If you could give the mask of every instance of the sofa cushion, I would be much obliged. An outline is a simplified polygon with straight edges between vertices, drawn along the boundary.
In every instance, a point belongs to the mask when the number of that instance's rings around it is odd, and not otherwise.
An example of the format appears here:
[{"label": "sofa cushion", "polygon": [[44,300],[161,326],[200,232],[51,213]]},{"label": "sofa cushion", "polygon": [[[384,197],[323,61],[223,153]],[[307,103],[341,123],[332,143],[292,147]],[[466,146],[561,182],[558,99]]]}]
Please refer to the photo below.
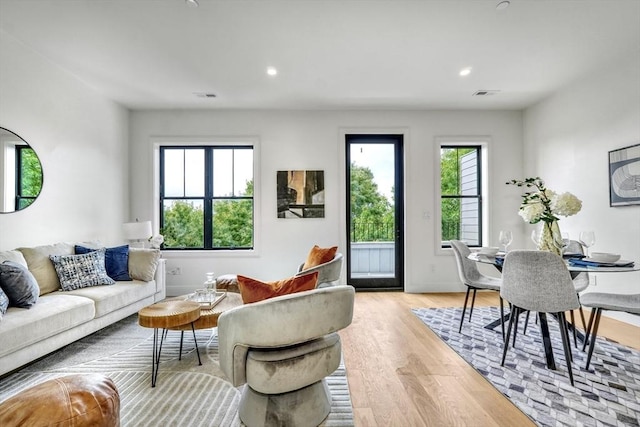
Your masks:
[{"label": "sofa cushion", "polygon": [[85,254],[77,255],[54,255],[50,256],[60,281],[62,289],[66,291],[92,286],[107,285],[112,285],[116,282],[107,275],[105,265],[105,249],[100,249]]},{"label": "sofa cushion", "polygon": [[[132,280],[128,273],[129,245],[124,245],[110,248],[105,248],[105,266],[107,275],[116,281],[128,281]],[[84,254],[95,251],[100,248],[90,248],[78,245],[76,245],[74,249],[76,254]]]},{"label": "sofa cushion", "polygon": [[0,251],[0,263],[3,263],[5,261],[12,261],[20,264],[26,267],[28,267],[27,261],[21,251],[15,250],[10,250],[8,251]]},{"label": "sofa cushion", "polygon": [[128,268],[130,277],[135,280],[139,280],[147,282],[154,280],[154,277],[160,256],[160,251],[157,249],[151,249],[129,248],[129,264]]},{"label": "sofa cushion", "polygon": [[8,297],[0,287],[0,321],[1,321],[8,308],[9,304],[9,301]]},{"label": "sofa cushion", "polygon": [[321,248],[317,245],[315,245],[310,251],[304,264],[301,270],[305,270],[328,262],[332,260],[337,252],[337,245],[329,248]]},{"label": "sofa cushion", "polygon": [[98,318],[120,309],[128,305],[154,295],[155,293],[155,281],[148,282],[134,281],[121,281],[112,286],[106,286],[88,287],[63,293],[66,295],[82,296],[93,301],[95,305],[95,317]]},{"label": "sofa cushion", "polygon": [[40,289],[40,296],[60,289],[60,284],[57,273],[49,257],[51,255],[70,255],[74,253],[73,245],[69,243],[56,243],[58,244],[33,247],[29,247],[17,248],[23,255],[30,271],[35,277]]},{"label": "sofa cushion", "polygon": [[37,302],[39,294],[39,287],[34,277],[26,267],[18,263],[11,261],[4,261],[0,266],[0,287],[8,297],[10,305],[15,307],[28,308],[32,306]]},{"label": "sofa cushion", "polygon": [[1,357],[87,322],[94,318],[95,313],[93,300],[60,292],[53,292],[40,297],[36,305],[29,309],[10,307],[0,325],[0,357]]},{"label": "sofa cushion", "polygon": [[263,282],[255,279],[240,275],[237,276],[238,283],[243,301],[246,304],[256,302],[270,298],[314,289],[316,288],[318,272],[314,272],[306,275],[296,276],[281,280],[269,282]]}]

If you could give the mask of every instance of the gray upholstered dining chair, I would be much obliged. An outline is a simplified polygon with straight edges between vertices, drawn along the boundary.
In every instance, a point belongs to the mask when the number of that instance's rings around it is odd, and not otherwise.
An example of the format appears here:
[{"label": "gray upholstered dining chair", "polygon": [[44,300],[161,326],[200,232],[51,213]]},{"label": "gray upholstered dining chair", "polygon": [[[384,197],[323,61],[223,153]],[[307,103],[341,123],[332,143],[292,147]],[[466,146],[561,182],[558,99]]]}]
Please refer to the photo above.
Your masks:
[{"label": "gray upholstered dining chair", "polygon": [[[575,289],[580,301],[580,292],[586,290],[590,283],[589,272],[581,272],[573,277],[573,281]],[[584,254],[583,246],[577,240],[570,240],[565,250],[566,253],[577,254]],[[575,326],[573,327],[574,335],[574,342],[577,348],[577,341],[575,325],[576,325],[574,317],[573,311],[570,311],[571,324]],[[584,313],[580,305],[579,312],[583,328],[586,332],[586,323]]]},{"label": "gray upholstered dining chair", "polygon": [[[557,255],[549,252],[529,250],[514,250],[506,254],[502,272],[502,286],[500,291],[502,298],[511,303],[511,313],[505,340],[501,365],[504,366],[509,344],[510,335],[515,323],[517,328],[518,315],[524,311],[534,311],[539,313],[541,327],[546,324],[546,313],[553,313],[557,316],[570,381],[573,386],[573,375],[571,365],[572,358],[566,319],[564,312],[579,308],[580,304],[571,276],[563,260]],[[549,338],[544,336],[549,332],[542,329],[543,341],[551,345]]]},{"label": "gray upholstered dining chair", "polygon": [[623,312],[640,315],[640,294],[616,294],[595,292],[591,293],[582,294],[581,302],[583,306],[592,308],[588,326],[586,329],[583,350],[584,351],[588,341],[590,344],[587,359],[585,365],[585,371],[589,368],[590,362],[594,351],[601,314],[603,310],[607,310]]},{"label": "gray upholstered dining chair", "polygon": [[[460,279],[467,288],[463,309],[461,316],[459,328],[459,332],[461,332],[462,327],[470,292],[473,291],[473,297],[470,305],[469,322],[471,319],[477,291],[479,289],[491,290],[499,292],[501,287],[501,279],[483,275],[478,269],[475,261],[469,259],[468,256],[471,252],[467,245],[461,241],[457,240],[451,240],[450,242],[454,253],[458,269]],[[504,317],[503,300],[500,297],[500,307],[502,319]],[[501,321],[503,339],[505,335],[504,322]]]}]

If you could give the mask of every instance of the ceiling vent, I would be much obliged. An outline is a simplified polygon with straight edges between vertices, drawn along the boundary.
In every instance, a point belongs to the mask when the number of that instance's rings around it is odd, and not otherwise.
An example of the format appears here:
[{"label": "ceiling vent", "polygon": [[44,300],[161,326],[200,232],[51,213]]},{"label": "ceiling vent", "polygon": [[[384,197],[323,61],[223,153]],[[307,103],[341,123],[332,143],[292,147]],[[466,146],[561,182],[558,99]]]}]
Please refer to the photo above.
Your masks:
[{"label": "ceiling vent", "polygon": [[194,95],[200,98],[214,98],[217,96],[213,93],[194,93]]},{"label": "ceiling vent", "polygon": [[478,90],[472,95],[475,96],[489,96],[494,95],[500,92],[499,90]]}]

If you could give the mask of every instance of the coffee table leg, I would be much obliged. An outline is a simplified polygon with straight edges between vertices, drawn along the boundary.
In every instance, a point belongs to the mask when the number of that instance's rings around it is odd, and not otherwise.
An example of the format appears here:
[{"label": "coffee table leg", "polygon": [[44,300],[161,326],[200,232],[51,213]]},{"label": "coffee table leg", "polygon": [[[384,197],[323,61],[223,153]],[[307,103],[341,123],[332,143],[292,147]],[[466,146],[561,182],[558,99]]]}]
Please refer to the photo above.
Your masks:
[{"label": "coffee table leg", "polygon": [[194,324],[192,321],[191,326],[192,330],[196,349],[199,362],[199,365],[202,365],[199,352],[195,331]]},{"label": "coffee table leg", "polygon": [[152,372],[151,383],[152,387],[155,387],[159,365],[160,353],[158,349],[158,329],[154,328],[153,342],[152,357]]},{"label": "coffee table leg", "polygon": [[183,344],[184,331],[181,331],[180,345],[179,350],[179,360],[181,360],[181,356],[182,352]]}]

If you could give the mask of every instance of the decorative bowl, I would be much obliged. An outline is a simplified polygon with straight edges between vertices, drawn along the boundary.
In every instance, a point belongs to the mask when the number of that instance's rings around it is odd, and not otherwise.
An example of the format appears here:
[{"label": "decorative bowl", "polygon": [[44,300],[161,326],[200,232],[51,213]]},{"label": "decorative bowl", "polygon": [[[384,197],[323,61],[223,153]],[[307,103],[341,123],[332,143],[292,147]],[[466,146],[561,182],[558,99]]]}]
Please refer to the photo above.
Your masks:
[{"label": "decorative bowl", "polygon": [[483,247],[479,250],[479,254],[482,255],[492,257],[496,255],[499,250],[499,248],[497,247]]},{"label": "decorative bowl", "polygon": [[613,263],[619,260],[621,256],[618,254],[606,253],[598,252],[594,252],[590,254],[589,258],[594,261],[598,262],[609,263]]}]

